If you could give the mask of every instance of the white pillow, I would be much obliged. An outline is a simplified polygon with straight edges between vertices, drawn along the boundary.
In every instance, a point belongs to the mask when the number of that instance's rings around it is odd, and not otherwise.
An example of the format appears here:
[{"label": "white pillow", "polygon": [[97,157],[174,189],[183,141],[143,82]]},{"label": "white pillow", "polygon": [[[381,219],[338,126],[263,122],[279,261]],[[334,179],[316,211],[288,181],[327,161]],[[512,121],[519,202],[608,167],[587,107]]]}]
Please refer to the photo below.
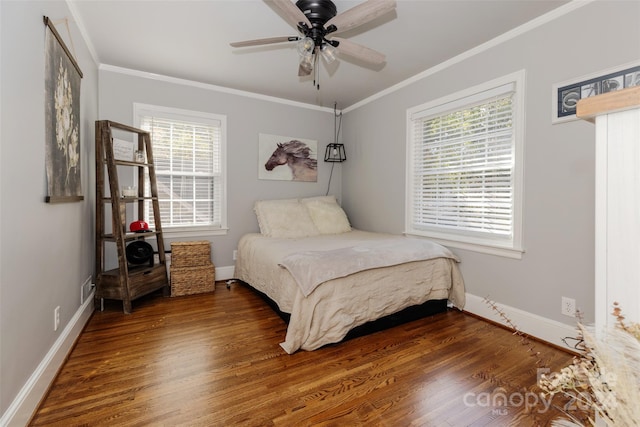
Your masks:
[{"label": "white pillow", "polygon": [[302,204],[305,205],[316,227],[321,234],[337,234],[351,231],[351,227],[346,214],[342,208],[337,203],[335,196],[322,196],[318,197],[306,198],[301,200]]},{"label": "white pillow", "polygon": [[300,203],[298,199],[285,199],[281,200],[264,200],[255,202],[254,207],[260,229],[262,234],[269,237],[288,238],[294,238],[315,236],[320,234],[304,205]]}]

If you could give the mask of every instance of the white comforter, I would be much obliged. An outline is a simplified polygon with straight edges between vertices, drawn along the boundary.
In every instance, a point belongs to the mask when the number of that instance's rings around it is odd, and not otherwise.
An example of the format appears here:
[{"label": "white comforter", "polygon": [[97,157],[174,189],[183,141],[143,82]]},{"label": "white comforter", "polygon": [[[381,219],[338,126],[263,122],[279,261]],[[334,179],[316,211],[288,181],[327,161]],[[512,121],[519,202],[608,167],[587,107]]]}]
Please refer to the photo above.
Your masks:
[{"label": "white comforter", "polygon": [[397,236],[385,236],[385,238],[360,243],[353,246],[330,250],[316,251],[306,251],[287,255],[279,265],[289,270],[306,298],[317,286],[324,282],[374,268],[386,267],[416,261],[422,261],[437,258],[448,258],[458,260],[448,249],[434,242],[427,240],[410,239]]},{"label": "white comforter", "polygon": [[340,342],[351,328],[432,299],[448,299],[456,307],[463,308],[465,300],[463,281],[454,255],[442,246],[429,242],[438,253],[426,261],[394,262],[385,267],[366,266],[364,270],[326,280],[306,295],[288,270],[281,266],[287,257],[310,251],[320,256],[319,250],[335,255],[368,245],[393,247],[402,242],[406,242],[414,249],[422,245],[415,242],[425,241],[393,235],[354,230],[347,233],[295,239],[268,238],[259,234],[244,235],[239,242],[235,276],[268,296],[277,303],[281,310],[291,314],[285,341],[280,345],[290,354],[299,349],[313,350],[329,343]]}]

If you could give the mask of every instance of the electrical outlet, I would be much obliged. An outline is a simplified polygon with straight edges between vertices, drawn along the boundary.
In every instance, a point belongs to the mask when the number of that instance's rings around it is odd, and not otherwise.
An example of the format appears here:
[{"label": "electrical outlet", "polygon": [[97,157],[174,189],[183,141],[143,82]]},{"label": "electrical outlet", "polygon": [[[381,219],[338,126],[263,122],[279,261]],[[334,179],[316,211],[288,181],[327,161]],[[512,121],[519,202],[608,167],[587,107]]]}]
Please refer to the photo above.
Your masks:
[{"label": "electrical outlet", "polygon": [[233,250],[233,261],[236,261],[237,257],[237,250]]},{"label": "electrical outlet", "polygon": [[60,323],[60,306],[57,306],[54,310],[54,331],[57,331],[59,327]]},{"label": "electrical outlet", "polygon": [[575,317],[576,311],[576,304],[575,299],[570,298],[566,297],[562,297],[562,299],[561,314],[572,317]]}]

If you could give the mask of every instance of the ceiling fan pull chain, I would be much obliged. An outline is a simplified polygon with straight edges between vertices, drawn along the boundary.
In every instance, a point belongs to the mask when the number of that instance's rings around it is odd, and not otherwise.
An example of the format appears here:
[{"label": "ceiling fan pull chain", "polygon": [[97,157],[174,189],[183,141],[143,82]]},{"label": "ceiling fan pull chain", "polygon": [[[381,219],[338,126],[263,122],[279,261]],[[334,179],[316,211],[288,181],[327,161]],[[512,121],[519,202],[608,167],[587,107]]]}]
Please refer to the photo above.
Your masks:
[{"label": "ceiling fan pull chain", "polygon": [[[319,80],[320,78],[320,74],[318,64],[318,56],[317,52],[314,56],[314,84],[317,88],[318,92],[320,89],[320,84]],[[317,86],[316,84],[317,81]]]}]

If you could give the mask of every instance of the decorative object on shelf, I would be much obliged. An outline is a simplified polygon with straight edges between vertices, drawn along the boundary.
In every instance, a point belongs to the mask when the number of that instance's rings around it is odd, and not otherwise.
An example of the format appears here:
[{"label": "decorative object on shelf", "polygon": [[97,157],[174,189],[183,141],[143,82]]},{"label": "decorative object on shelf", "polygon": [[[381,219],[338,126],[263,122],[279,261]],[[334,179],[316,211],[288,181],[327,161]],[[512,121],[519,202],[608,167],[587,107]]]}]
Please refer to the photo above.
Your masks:
[{"label": "decorative object on shelf", "polygon": [[152,246],[147,242],[143,240],[137,240],[128,244],[126,248],[126,256],[127,260],[130,264],[139,265],[149,263],[150,267],[154,265],[154,251]]},{"label": "decorative object on shelf", "polygon": [[579,100],[602,94],[640,85],[640,62],[636,61],[616,68],[603,71],[560,83],[554,85],[552,91],[552,110],[553,112],[552,123],[560,123],[577,119],[576,114],[576,108]]},{"label": "decorative object on shelf", "polygon": [[[276,180],[286,180],[310,182],[317,182],[317,141],[313,140],[283,136],[263,134],[259,134],[259,171],[258,175],[259,179]],[[289,168],[280,167],[285,165]]]},{"label": "decorative object on shelf", "polygon": [[131,232],[138,233],[150,232],[149,226],[147,222],[143,220],[137,220],[130,223],[129,228]]},{"label": "decorative object on shelf", "polygon": [[121,192],[123,197],[135,197],[138,195],[137,188],[134,186],[125,186],[127,187],[123,187]]},{"label": "decorative object on shelf", "polygon": [[81,183],[80,128],[80,88],[83,75],[79,67],[49,18],[44,15],[45,35],[45,120],[47,193],[45,201],[49,203],[70,202],[83,200]]},{"label": "decorative object on shelf", "polygon": [[134,143],[131,141],[124,140],[117,138],[113,138],[112,145],[113,146],[114,158],[115,160],[130,161],[134,160]]},{"label": "decorative object on shelf", "polygon": [[144,163],[145,161],[145,155],[143,150],[136,150],[134,154],[134,161],[140,163]]}]

